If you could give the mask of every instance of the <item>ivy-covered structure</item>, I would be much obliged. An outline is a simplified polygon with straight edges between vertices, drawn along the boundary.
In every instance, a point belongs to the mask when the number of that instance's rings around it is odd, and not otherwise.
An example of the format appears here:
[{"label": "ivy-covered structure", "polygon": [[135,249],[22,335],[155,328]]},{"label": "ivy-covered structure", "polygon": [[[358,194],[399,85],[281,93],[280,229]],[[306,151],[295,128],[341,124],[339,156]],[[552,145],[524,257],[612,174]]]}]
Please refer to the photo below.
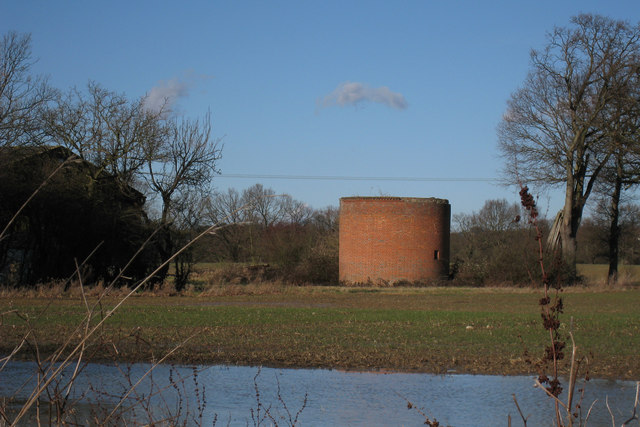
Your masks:
[{"label": "ivy-covered structure", "polygon": [[[13,147],[0,149],[0,233],[11,222],[0,238],[0,284],[15,286],[28,285],[69,278],[79,270],[85,282],[112,279],[121,271],[152,231],[143,208],[145,201],[144,195],[88,162],[80,159],[64,147]],[[132,280],[143,277],[154,264],[153,250],[145,250],[123,274]]]}]

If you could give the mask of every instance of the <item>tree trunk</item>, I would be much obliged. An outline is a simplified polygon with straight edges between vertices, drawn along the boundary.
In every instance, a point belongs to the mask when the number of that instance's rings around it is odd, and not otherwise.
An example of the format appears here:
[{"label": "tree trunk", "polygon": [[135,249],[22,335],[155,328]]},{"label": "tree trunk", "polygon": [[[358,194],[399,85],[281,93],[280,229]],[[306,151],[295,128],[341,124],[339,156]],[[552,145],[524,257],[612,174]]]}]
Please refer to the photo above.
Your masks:
[{"label": "tree trunk", "polygon": [[576,262],[577,242],[575,234],[572,229],[572,216],[569,209],[565,208],[560,232],[562,248],[562,258],[570,273],[575,273],[576,269]]},{"label": "tree trunk", "polygon": [[568,280],[573,281],[577,278],[576,262],[577,246],[577,234],[581,219],[585,200],[582,194],[582,184],[574,185],[574,180],[568,180],[566,189],[565,202],[563,209],[563,216],[559,231],[562,247],[562,257],[566,271]]},{"label": "tree trunk", "polygon": [[619,238],[620,234],[619,219],[619,209],[622,187],[622,174],[620,162],[620,157],[618,157],[617,168],[617,172],[613,192],[611,197],[610,212],[610,229],[608,238],[609,248],[609,268],[607,280],[607,285],[612,285],[617,282],[618,272],[619,250]]},{"label": "tree trunk", "polygon": [[[161,263],[163,263],[170,258],[173,253],[174,247],[173,243],[171,225],[169,219],[169,214],[170,198],[164,194],[162,195],[163,205],[160,221],[160,229],[157,236],[156,247]],[[149,282],[147,289],[152,290],[156,284],[161,284],[165,281],[168,274],[170,262],[168,263],[160,269],[153,280]]]},{"label": "tree trunk", "polygon": [[[173,240],[171,234],[171,230],[169,224],[161,225],[162,229],[158,232],[157,239],[157,250],[161,263],[163,263],[173,255]],[[153,281],[148,282],[147,289],[152,291],[156,284],[160,285],[166,280],[169,270],[170,263],[166,263],[157,273]]]}]

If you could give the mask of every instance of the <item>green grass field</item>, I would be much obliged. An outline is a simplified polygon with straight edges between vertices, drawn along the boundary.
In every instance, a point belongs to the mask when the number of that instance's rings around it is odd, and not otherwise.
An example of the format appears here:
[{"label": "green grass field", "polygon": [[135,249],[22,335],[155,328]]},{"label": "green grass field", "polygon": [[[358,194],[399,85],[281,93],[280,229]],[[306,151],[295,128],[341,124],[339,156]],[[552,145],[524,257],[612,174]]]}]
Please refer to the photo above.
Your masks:
[{"label": "green grass field", "polygon": [[[132,297],[107,323],[88,351],[94,359],[144,360],[157,359],[188,337],[194,335],[173,357],[173,361],[189,363],[213,363],[349,369],[510,374],[534,372],[534,368],[525,362],[524,349],[534,358],[541,355],[549,339],[541,325],[538,302],[540,291],[528,289],[434,288],[271,287],[261,294],[244,294],[213,297]],[[588,357],[592,376],[638,379],[640,375],[640,311],[640,290],[599,290],[576,288],[564,292],[566,311],[562,318],[565,336],[573,316],[573,327],[580,354]],[[79,298],[38,298],[6,297],[0,303],[0,312],[15,310],[24,314],[34,329],[30,339],[45,354],[61,344],[65,337],[76,339],[72,329],[81,322],[85,310]],[[26,321],[10,313],[3,315],[0,331],[0,348],[6,355],[27,331]],[[32,345],[24,347],[23,357],[31,357]],[[111,298],[102,305],[105,311],[117,301]]]}]

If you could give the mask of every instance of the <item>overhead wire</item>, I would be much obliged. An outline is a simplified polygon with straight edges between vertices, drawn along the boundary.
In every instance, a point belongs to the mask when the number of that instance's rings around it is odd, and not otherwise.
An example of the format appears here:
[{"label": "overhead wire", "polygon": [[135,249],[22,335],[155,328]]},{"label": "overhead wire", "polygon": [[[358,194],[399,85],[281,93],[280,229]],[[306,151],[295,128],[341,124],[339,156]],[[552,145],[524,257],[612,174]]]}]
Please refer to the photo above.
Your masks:
[{"label": "overhead wire", "polygon": [[269,179],[298,180],[324,180],[347,181],[388,181],[411,182],[498,182],[499,178],[475,177],[400,177],[378,176],[342,176],[320,175],[299,175],[277,174],[228,174],[224,173],[218,175],[218,177],[227,178]]}]

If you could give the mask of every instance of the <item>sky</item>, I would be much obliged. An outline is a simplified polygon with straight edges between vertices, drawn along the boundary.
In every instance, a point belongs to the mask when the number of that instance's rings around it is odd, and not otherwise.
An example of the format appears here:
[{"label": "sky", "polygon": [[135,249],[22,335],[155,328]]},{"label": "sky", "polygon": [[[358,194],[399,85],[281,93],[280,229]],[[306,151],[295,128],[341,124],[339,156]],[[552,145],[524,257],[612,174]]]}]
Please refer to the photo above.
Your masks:
[{"label": "sky", "polygon": [[[0,1],[0,32],[15,31],[32,34],[33,74],[48,75],[51,85],[63,90],[92,81],[134,99],[145,95],[149,104],[167,98],[178,115],[196,119],[211,112],[214,135],[224,146],[213,185],[215,190],[244,189],[258,182],[278,193],[287,194],[315,208],[338,206],[340,197],[361,196],[437,197],[450,200],[453,214],[477,212],[489,198],[518,202],[517,188],[497,184],[503,163],[498,154],[496,129],[511,94],[522,84],[529,69],[530,49],[543,47],[553,26],[569,26],[570,18],[580,13],[599,14],[636,23],[640,22],[640,0],[526,1],[170,1]],[[552,217],[562,204],[563,188],[544,190],[532,188],[542,210]]]}]

